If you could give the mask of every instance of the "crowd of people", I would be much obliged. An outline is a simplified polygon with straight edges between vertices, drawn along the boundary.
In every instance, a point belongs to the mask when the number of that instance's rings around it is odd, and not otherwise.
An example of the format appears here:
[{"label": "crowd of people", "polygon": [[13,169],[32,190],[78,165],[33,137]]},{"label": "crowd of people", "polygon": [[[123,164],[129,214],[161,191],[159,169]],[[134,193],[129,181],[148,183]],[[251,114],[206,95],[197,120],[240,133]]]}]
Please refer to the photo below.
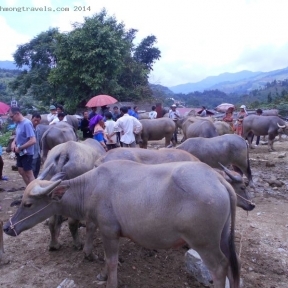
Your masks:
[{"label": "crowd of people", "polygon": [[81,123],[80,128],[83,133],[83,139],[92,138],[99,142],[103,147],[107,151],[119,147],[136,147],[136,145],[134,133],[138,133],[142,130],[142,125],[139,120],[138,107],[136,106],[133,108],[124,106],[119,109],[117,106],[113,107],[113,112],[111,112],[109,107],[105,106],[102,106],[99,114],[97,114],[97,108],[92,106],[90,114],[86,111],[84,113],[84,117]]}]

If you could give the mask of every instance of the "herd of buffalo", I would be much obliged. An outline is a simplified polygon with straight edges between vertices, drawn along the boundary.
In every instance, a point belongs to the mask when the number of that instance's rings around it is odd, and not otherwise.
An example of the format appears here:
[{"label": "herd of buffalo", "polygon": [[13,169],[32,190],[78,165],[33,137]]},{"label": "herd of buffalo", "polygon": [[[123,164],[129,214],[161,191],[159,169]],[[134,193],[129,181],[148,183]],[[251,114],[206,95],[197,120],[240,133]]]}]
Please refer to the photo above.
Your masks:
[{"label": "herd of buffalo", "polygon": [[[166,117],[155,119],[142,119],[142,132],[135,136],[140,148],[118,148],[105,152],[104,148],[94,139],[79,141],[71,124],[60,122],[52,126],[43,124],[42,143],[42,159],[43,165],[41,174],[27,186],[17,211],[3,227],[4,232],[11,236],[16,236],[48,218],[51,237],[49,250],[58,250],[61,246],[58,239],[63,217],[67,217],[74,246],[78,249],[83,249],[85,257],[91,261],[98,257],[93,254],[93,241],[96,229],[100,229],[105,255],[105,268],[97,275],[98,280],[107,281],[106,287],[111,288],[117,287],[118,250],[120,237],[126,237],[148,249],[165,249],[187,245],[198,252],[210,272],[215,288],[224,288],[227,276],[231,287],[239,287],[241,266],[234,244],[234,235],[236,206],[247,211],[254,209],[255,204],[251,201],[247,187],[254,187],[249,161],[249,147],[251,148],[252,133],[257,136],[268,136],[269,151],[273,150],[275,136],[288,133],[288,125],[278,115],[266,116],[248,115],[243,122],[243,137],[235,135],[227,123],[220,121],[212,121],[211,117],[203,118],[190,115],[176,122]],[[176,126],[181,127],[184,137],[183,142],[176,147],[155,149],[147,149],[148,141],[165,139],[165,147],[170,146],[171,139]],[[79,221],[85,221],[86,231],[85,244],[81,243],[78,230]]]}]

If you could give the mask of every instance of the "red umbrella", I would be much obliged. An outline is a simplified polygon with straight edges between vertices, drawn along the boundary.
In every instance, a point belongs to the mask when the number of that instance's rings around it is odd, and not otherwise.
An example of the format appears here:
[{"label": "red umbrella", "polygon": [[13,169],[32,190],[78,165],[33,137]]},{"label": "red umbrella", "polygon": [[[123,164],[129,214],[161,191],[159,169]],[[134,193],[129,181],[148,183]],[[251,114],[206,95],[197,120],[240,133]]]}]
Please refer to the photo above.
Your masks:
[{"label": "red umbrella", "polygon": [[232,108],[234,111],[235,107],[233,104],[225,103],[223,103],[219,105],[215,108],[216,111],[221,112],[225,112],[229,109],[227,108]]},{"label": "red umbrella", "polygon": [[98,107],[113,104],[117,102],[118,102],[118,100],[108,95],[97,95],[92,98],[87,102],[86,107]]},{"label": "red umbrella", "polygon": [[10,106],[2,102],[0,102],[0,114],[5,114],[10,110]]}]

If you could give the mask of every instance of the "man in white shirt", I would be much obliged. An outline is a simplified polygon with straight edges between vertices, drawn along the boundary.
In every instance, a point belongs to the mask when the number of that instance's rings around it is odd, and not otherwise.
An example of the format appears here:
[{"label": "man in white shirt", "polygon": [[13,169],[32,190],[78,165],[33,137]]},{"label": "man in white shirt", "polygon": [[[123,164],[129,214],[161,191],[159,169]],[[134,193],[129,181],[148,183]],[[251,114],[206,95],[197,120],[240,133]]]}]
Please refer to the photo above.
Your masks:
[{"label": "man in white shirt", "polygon": [[49,123],[53,121],[53,120],[57,118],[57,111],[55,106],[53,105],[51,105],[50,108],[50,112],[47,116],[47,119]]},{"label": "man in white shirt", "polygon": [[120,136],[120,140],[123,144],[123,147],[136,147],[136,145],[134,133],[137,134],[142,130],[142,125],[140,121],[134,117],[129,115],[128,112],[128,108],[125,106],[121,107],[120,110],[121,112],[122,110],[123,116],[119,118],[116,122],[114,129],[119,132],[120,132],[121,138]]},{"label": "man in white shirt", "polygon": [[154,110],[156,110],[156,106],[152,106],[152,110],[153,111],[149,112],[149,118],[152,119],[156,119],[157,117],[157,112]]}]

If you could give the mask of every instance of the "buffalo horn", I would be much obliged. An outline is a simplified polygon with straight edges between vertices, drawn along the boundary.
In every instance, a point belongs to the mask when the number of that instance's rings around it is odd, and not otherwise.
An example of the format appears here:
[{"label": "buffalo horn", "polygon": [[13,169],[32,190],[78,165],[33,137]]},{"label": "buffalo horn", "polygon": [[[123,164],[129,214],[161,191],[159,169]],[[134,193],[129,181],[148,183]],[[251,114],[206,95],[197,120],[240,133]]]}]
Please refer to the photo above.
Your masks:
[{"label": "buffalo horn", "polygon": [[59,181],[53,182],[47,186],[46,187],[42,187],[38,185],[38,186],[32,189],[29,194],[32,196],[41,196],[47,194],[51,191],[57,186],[61,183],[62,180],[57,180]]},{"label": "buffalo horn", "polygon": [[42,171],[42,172],[37,178],[37,179],[42,180],[44,180],[47,175],[54,165],[54,163],[51,163],[49,166],[44,169],[44,171]]},{"label": "buffalo horn", "polygon": [[233,175],[230,170],[223,165],[219,162],[218,163],[223,169],[227,176],[229,176],[232,181],[237,182],[242,182],[242,177],[239,175]]},{"label": "buffalo horn", "polygon": [[285,129],[286,125],[281,126],[281,125],[278,124],[280,123],[277,123],[278,127],[283,129],[284,127]]}]

